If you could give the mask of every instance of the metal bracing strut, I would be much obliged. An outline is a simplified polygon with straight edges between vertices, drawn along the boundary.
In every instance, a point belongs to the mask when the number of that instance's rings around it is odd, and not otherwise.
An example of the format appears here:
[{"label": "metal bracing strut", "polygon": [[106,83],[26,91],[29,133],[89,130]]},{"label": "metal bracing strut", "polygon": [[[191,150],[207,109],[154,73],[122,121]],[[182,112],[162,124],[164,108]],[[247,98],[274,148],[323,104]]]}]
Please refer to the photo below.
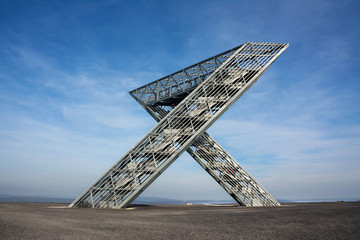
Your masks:
[{"label": "metal bracing strut", "polygon": [[[183,75],[182,81],[175,74],[154,84],[152,83],[141,89],[137,89],[134,94],[137,101],[155,106],[175,106],[166,116],[160,116],[159,123],[101,177],[73,202],[69,207],[118,208],[126,207],[148,186],[175,160],[186,150],[216,179],[221,181],[220,184],[229,192],[242,193],[233,197],[240,203],[246,205],[277,205],[278,203],[257,184],[246,172],[211,138],[204,132],[251,86],[287,47],[287,44],[265,43],[247,43],[238,47],[236,51],[230,51],[228,55],[209,61],[202,62],[196,69],[193,65],[187,69],[176,72]],[[209,72],[202,76],[198,73],[209,68]],[[197,81],[191,82],[189,76]],[[179,86],[179,80],[182,85],[181,92]],[[227,60],[219,62],[219,58]],[[211,69],[214,65],[218,68]],[[191,68],[195,69],[192,73]]]},{"label": "metal bracing strut", "polygon": [[[195,140],[195,142],[186,150],[228,193],[235,200],[241,205],[246,206],[278,206],[279,204],[277,200],[248,173],[241,167],[235,159],[212,138],[206,131],[205,133]],[[143,106],[158,122],[161,118],[165,117],[171,107],[165,107],[153,106],[151,107],[143,105]]]}]

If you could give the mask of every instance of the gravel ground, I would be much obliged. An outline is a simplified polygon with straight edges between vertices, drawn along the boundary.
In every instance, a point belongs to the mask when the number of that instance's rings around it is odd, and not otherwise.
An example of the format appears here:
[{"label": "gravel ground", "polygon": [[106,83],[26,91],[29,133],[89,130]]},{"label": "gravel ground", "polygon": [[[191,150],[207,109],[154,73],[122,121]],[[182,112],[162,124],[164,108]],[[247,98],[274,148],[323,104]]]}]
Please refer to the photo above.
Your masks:
[{"label": "gravel ground", "polygon": [[235,205],[224,205],[220,206],[198,205],[187,206],[183,205],[152,205],[134,206],[126,210],[100,209],[68,209],[66,204],[36,203],[0,203],[0,239],[132,239],[167,239],[260,239],[333,239],[360,240],[360,202],[337,202],[335,203],[294,203],[284,204],[280,207],[242,207]]}]

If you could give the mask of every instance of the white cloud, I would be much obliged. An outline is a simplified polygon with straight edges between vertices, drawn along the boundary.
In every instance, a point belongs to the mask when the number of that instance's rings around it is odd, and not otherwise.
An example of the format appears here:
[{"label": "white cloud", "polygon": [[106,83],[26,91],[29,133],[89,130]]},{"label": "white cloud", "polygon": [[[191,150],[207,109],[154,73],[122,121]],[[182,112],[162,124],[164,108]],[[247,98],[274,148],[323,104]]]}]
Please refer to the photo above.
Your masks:
[{"label": "white cloud", "polygon": [[99,124],[103,125],[107,127],[115,128],[130,131],[137,131],[151,128],[156,122],[151,120],[151,118],[145,114],[142,115],[135,111],[128,111],[132,109],[129,109],[123,106],[105,106],[99,105],[90,104],[86,105],[77,105],[63,106],[62,111],[64,118],[70,120],[79,124],[85,124],[89,126],[93,125],[96,126]]},{"label": "white cloud", "polygon": [[35,51],[25,48],[13,46],[8,50],[12,61],[19,66],[33,71],[34,75],[27,75],[28,82],[15,78],[15,74],[11,70],[1,75],[9,81],[2,84],[16,83],[16,88],[9,91],[4,91],[1,97],[2,105],[2,114],[0,130],[0,165],[0,193],[60,196],[64,195],[74,197],[91,184],[136,143],[155,123],[127,92],[131,88],[137,84],[134,78],[102,66],[103,72],[92,72],[87,69],[80,69],[75,72],[64,72],[57,62]]},{"label": "white cloud", "polygon": [[[14,124],[20,128],[17,130],[8,130],[2,129],[0,133],[1,159],[1,172],[0,176],[2,184],[2,189],[6,187],[9,190],[20,193],[24,191],[30,192],[36,189],[44,194],[64,193],[68,196],[78,193],[74,189],[78,191],[91,183],[106,170],[116,162],[119,157],[127,151],[142,136],[137,133],[129,133],[125,136],[121,136],[119,131],[117,137],[113,137],[105,132],[95,135],[89,133],[77,131],[66,127],[39,122],[29,119],[22,119],[18,122]],[[53,188],[57,188],[56,192]]]},{"label": "white cloud", "polygon": [[[360,180],[358,173],[360,169],[360,135],[358,131],[359,126],[329,129],[325,128],[312,129],[305,126],[286,127],[264,122],[251,122],[228,120],[220,120],[210,131],[248,171],[256,177],[276,195],[281,198],[295,199],[300,198],[331,198],[343,196],[358,196],[354,191]],[[321,189],[317,195],[309,192],[296,191],[297,187],[304,190],[309,184],[311,189]],[[342,188],[341,196],[337,191],[333,191],[333,187]]]},{"label": "white cloud", "polygon": [[[162,25],[161,19],[156,19],[156,34],[143,35],[139,26],[132,22],[130,35],[125,25],[110,25],[96,32],[96,25],[89,26],[82,21],[89,12],[87,8],[80,13],[74,10],[66,15],[75,26],[69,32],[57,34],[49,29],[61,30],[64,17],[61,11],[54,12],[56,17],[45,14],[41,17],[50,20],[43,25],[30,27],[34,22],[18,17],[18,22],[24,29],[10,21],[0,52],[3,61],[0,67],[1,86],[0,163],[1,190],[46,194],[62,194],[74,196],[81,192],[99,176],[146,133],[155,123],[147,114],[128,94],[130,90],[164,75],[161,71],[167,71],[176,65],[186,66],[193,63],[190,59],[199,60],[247,41],[289,41],[291,45],[252,89],[209,130],[249,172],[279,197],[294,198],[322,196],[352,196],[359,192],[359,141],[358,108],[357,53],[356,42],[359,31],[351,26],[351,17],[336,15],[350,10],[351,2],[343,4],[329,2],[313,3],[287,2],[276,4],[263,2],[254,7],[251,2],[204,3],[198,14],[192,14],[193,4],[184,4],[181,8],[171,5],[177,11],[162,13],[173,16],[171,25]],[[203,196],[217,198],[223,190],[188,156],[176,162],[150,188],[147,194],[188,198],[202,191]],[[98,8],[91,6],[89,10],[104,14]],[[348,13],[356,20],[356,13]],[[113,41],[117,44],[105,46]],[[167,67],[156,67],[163,64]]]}]

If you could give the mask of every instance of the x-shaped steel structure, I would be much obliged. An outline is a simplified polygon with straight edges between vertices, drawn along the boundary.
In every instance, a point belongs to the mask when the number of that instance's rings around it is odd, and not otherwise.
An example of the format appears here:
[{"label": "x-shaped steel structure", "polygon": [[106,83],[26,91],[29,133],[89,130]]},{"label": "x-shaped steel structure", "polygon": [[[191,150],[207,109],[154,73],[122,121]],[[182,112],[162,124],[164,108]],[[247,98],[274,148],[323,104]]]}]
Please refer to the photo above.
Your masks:
[{"label": "x-shaped steel structure", "polygon": [[237,163],[206,131],[240,96],[246,92],[288,46],[288,44],[272,43],[257,43],[249,42],[190,66],[132,91],[130,93],[152,117],[158,121],[157,125],[145,135],[142,139],[91,186],[68,207],[119,208],[126,207],[138,196],[186,150],[241,206],[279,206],[278,201]]}]

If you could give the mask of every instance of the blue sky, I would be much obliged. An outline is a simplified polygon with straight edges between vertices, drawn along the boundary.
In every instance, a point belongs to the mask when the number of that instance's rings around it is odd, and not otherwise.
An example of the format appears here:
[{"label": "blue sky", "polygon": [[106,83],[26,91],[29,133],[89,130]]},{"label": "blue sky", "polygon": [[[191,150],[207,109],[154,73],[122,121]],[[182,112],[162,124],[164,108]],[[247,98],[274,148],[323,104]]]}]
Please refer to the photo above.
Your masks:
[{"label": "blue sky", "polygon": [[[77,197],[155,125],[155,121],[127,94],[133,89],[170,73],[248,41],[291,43],[289,47],[250,90],[209,129],[209,133],[251,174],[261,182],[276,198],[294,200],[321,199],[360,199],[360,113],[359,52],[358,43],[360,36],[359,20],[360,4],[355,1],[133,1],[6,1],[0,0],[0,194]],[[185,153],[144,192],[142,196],[154,196],[183,199],[231,199],[220,186]]]}]

